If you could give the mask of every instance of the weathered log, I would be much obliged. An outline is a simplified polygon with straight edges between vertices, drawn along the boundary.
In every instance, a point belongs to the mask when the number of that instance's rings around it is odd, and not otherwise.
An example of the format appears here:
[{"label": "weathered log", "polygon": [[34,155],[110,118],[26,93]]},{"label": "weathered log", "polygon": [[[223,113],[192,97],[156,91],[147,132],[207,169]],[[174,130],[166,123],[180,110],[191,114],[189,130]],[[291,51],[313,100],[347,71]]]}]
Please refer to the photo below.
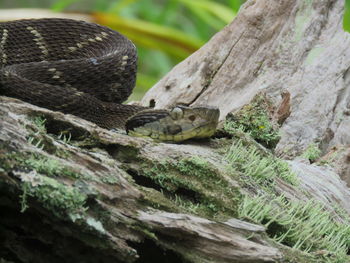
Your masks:
[{"label": "weathered log", "polygon": [[[46,110],[10,98],[0,97],[1,127],[0,139],[1,151],[0,157],[1,207],[4,215],[1,219],[1,231],[6,238],[1,245],[4,250],[11,254],[10,259],[20,262],[28,260],[39,262],[55,262],[65,257],[65,262],[92,262],[98,259],[102,262],[134,262],[141,255],[141,262],[148,262],[148,248],[152,251],[155,261],[178,262],[182,258],[183,262],[269,262],[276,261],[282,257],[281,252],[267,243],[263,227],[231,219],[228,223],[221,223],[198,217],[184,214],[158,191],[168,191],[170,200],[177,195],[185,198],[197,194],[204,194],[179,185],[177,191],[173,193],[164,186],[149,183],[145,174],[151,172],[159,161],[169,160],[168,165],[174,167],[178,162],[192,157],[203,158],[216,167],[214,171],[233,189],[237,189],[238,185],[232,178],[225,178],[225,167],[227,162],[204,142],[200,145],[155,144],[154,142],[108,131],[76,117]],[[58,139],[63,127],[71,133],[71,141]],[[36,126],[38,115],[45,119],[45,128]],[[39,243],[34,254],[30,249],[29,240]],[[152,208],[152,204],[167,211],[171,208],[173,213],[168,213]],[[206,195],[215,195],[215,191],[223,190],[215,188]],[[91,253],[81,254],[83,251],[91,249]],[[254,240],[247,239],[249,235],[254,235]],[[61,249],[57,249],[55,243],[58,243]],[[21,208],[27,212],[20,213]],[[163,250],[169,251],[163,255]]]},{"label": "weathered log", "polygon": [[[230,164],[225,156],[232,139],[223,138],[211,141],[193,142],[186,144],[163,144],[107,131],[79,118],[39,108],[10,98],[0,97],[1,126],[0,139],[0,205],[2,213],[0,233],[2,237],[0,257],[15,262],[59,262],[92,262],[98,260],[102,262],[148,262],[152,261],[179,262],[283,262],[288,259],[292,262],[308,261],[313,262],[311,257],[271,242],[264,227],[231,218],[236,214],[242,194],[254,195],[259,189],[259,185],[247,187],[238,180],[241,175],[227,168]],[[295,161],[295,171],[300,171],[301,185],[295,187],[283,180],[276,178],[276,191],[284,194],[288,199],[305,201],[312,198],[324,204],[326,210],[336,212],[335,205],[349,212],[349,190],[336,174],[328,172],[321,167],[312,167]],[[208,217],[215,215],[216,219],[207,219],[183,213],[188,212],[204,216],[209,211]],[[61,132],[69,131],[71,139],[63,138]],[[208,206],[203,209],[195,209],[204,204]],[[313,174],[307,174],[307,170],[314,170]],[[319,177],[323,171],[324,177]]]},{"label": "weathered log", "polygon": [[[107,131],[77,117],[47,110],[10,98],[0,97],[0,235],[0,261],[19,262],[271,262],[348,262],[350,231],[349,189],[338,175],[347,176],[348,118],[346,111],[349,54],[346,48],[349,36],[340,29],[344,2],[339,0],[309,1],[250,0],[243,6],[235,20],[192,56],[177,66],[144,97],[143,103],[164,107],[178,103],[190,105],[207,104],[221,107],[222,119],[230,112],[242,117],[243,104],[252,109],[252,99],[263,90],[272,102],[271,117],[281,124],[281,137],[276,149],[278,155],[294,159],[287,162],[277,158],[247,134],[231,127],[229,120],[214,139],[178,144],[156,143],[150,140],[130,137],[120,132]],[[331,150],[342,153],[342,158],[334,158]],[[335,163],[339,166],[337,172],[330,166]]]},{"label": "weathered log", "polygon": [[234,111],[246,104],[258,93],[263,90],[278,104],[282,91],[288,91],[291,95],[291,113],[281,128],[282,136],[276,151],[285,156],[294,157],[302,152],[311,142],[318,142],[324,154],[337,144],[350,145],[348,106],[350,53],[348,47],[350,43],[350,35],[342,30],[342,22],[344,6],[344,0],[310,1],[279,0],[264,1],[247,1],[233,22],[217,34],[202,48],[174,68],[147,93],[141,101],[145,105],[155,104],[157,108],[167,107],[177,102],[189,105],[207,104],[221,108],[221,120],[230,112]]}]

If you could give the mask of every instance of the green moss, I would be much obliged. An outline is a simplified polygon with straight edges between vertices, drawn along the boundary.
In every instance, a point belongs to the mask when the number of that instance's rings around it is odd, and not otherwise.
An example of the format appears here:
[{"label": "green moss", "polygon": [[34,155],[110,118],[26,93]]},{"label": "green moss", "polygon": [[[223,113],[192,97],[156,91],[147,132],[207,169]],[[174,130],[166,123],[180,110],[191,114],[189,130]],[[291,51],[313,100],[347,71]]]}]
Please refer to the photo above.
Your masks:
[{"label": "green moss", "polygon": [[147,197],[148,200],[152,202],[154,207],[158,205],[163,207],[166,206],[172,209],[174,207],[182,212],[186,212],[217,219],[231,217],[235,215],[238,201],[241,195],[237,189],[236,189],[224,179],[222,174],[217,171],[209,162],[197,156],[182,159],[177,162],[173,160],[165,160],[154,165],[150,168],[145,166],[141,169],[143,173],[142,175],[151,179],[161,190],[162,194],[168,201],[164,202],[164,199],[159,199],[159,196],[155,195],[154,199]]},{"label": "green moss", "polygon": [[65,143],[70,143],[72,136],[70,132],[63,132],[61,131],[60,135],[57,137],[58,139],[63,141]]},{"label": "green moss", "polygon": [[119,180],[117,176],[112,174],[107,175],[103,176],[100,178],[103,183],[111,184],[115,184],[119,183]]},{"label": "green moss", "polygon": [[26,136],[27,142],[42,150],[48,151],[52,151],[53,146],[52,145],[52,140],[50,140],[47,136],[46,125],[45,127],[46,120],[44,117],[40,116],[35,116],[31,118],[31,120],[33,125],[30,125],[26,126],[26,127],[29,132],[30,133]]},{"label": "green moss", "polygon": [[210,165],[207,160],[204,159],[196,156],[194,157],[188,158],[180,160],[176,165],[177,168],[182,174],[192,176],[199,177],[197,178],[211,176],[214,172],[214,171],[210,169]]},{"label": "green moss", "polygon": [[319,145],[315,143],[310,143],[307,148],[303,153],[301,156],[302,157],[306,159],[310,160],[310,162],[314,162],[315,161],[319,158],[320,158],[321,154],[321,150],[319,149]]},{"label": "green moss", "polygon": [[66,135],[61,134],[60,136],[56,136],[52,134],[48,134],[46,125],[47,123],[47,119],[40,115],[39,116],[35,116],[30,119],[33,125],[28,125],[25,127],[29,133],[26,137],[27,141],[31,144],[40,149],[45,151],[50,154],[53,154],[59,157],[67,159],[71,156],[69,152],[60,147],[57,147],[54,141],[57,140],[61,140],[65,143],[69,143],[70,139],[70,134]]},{"label": "green moss", "polygon": [[44,149],[45,144],[44,146],[42,139],[38,138],[38,136],[34,134],[32,134],[26,137],[26,138],[28,142],[29,143],[40,149]]},{"label": "green moss", "polygon": [[[263,194],[255,197],[245,196],[238,210],[240,218],[248,219],[254,222],[263,224],[267,229],[269,236],[278,242],[297,250],[301,250],[308,253],[323,250],[328,251],[335,256],[333,262],[348,262],[346,254],[350,247],[350,218],[347,216],[342,219],[342,223],[335,220],[332,214],[324,209],[323,205],[316,201],[312,200],[307,202],[299,201],[291,201],[283,196],[277,196],[270,194]],[[321,263],[327,261],[317,261]]]},{"label": "green moss", "polygon": [[39,173],[52,177],[58,176],[65,177],[73,179],[79,179],[83,178],[86,179],[90,179],[90,177],[79,173],[73,170],[71,167],[63,165],[58,159],[54,159],[37,153],[30,153],[32,154],[24,153],[6,152],[6,150],[2,153],[0,148],[0,165],[5,171],[9,172],[15,169],[18,170],[34,170]]},{"label": "green moss", "polygon": [[133,229],[137,231],[142,233],[143,235],[151,240],[157,241],[158,239],[155,233],[154,234],[151,230],[147,229],[147,226],[133,225],[135,226],[131,226],[132,228]]},{"label": "green moss", "polygon": [[54,176],[65,176],[71,178],[77,179],[82,178],[82,175],[76,172],[75,172],[68,167],[61,164],[59,160],[55,159],[52,159],[45,156],[41,156],[36,154],[32,154],[26,159],[23,162],[24,165],[33,169],[40,173],[45,174],[51,177]]},{"label": "green moss", "polygon": [[122,162],[130,162],[133,160],[138,160],[138,157],[140,149],[131,145],[113,145],[113,149],[114,150],[110,151],[114,159],[116,159]]},{"label": "green moss", "polygon": [[243,106],[238,112],[228,115],[227,119],[224,125],[224,130],[229,133],[234,134],[240,130],[249,134],[255,140],[268,148],[274,148],[279,141],[280,137],[277,126],[273,122],[269,115],[270,110],[272,109],[272,105],[263,94],[259,94],[252,100],[250,104]]},{"label": "green moss", "polygon": [[257,147],[253,145],[249,145],[245,144],[242,140],[238,140],[232,144],[231,148],[226,156],[226,158],[230,163],[233,169],[243,174],[245,178],[249,177],[253,179],[257,183],[263,186],[273,185],[277,177],[281,178],[288,183],[292,185],[298,185],[299,183],[297,176],[291,171],[288,164],[284,161],[276,157],[271,154],[262,154]]},{"label": "green moss", "polygon": [[6,172],[9,172],[13,168],[16,163],[16,159],[14,159],[18,156],[14,153],[10,152],[10,150],[8,150],[1,145],[0,152],[0,168]]},{"label": "green moss", "polygon": [[80,140],[71,140],[70,143],[71,144],[74,146],[81,148],[91,148],[98,147],[100,145],[100,141],[92,136],[84,138],[83,138]]},{"label": "green moss", "polygon": [[85,204],[87,197],[76,189],[70,186],[65,185],[53,179],[46,176],[39,175],[33,172],[29,177],[29,174],[22,178],[23,182],[22,187],[23,193],[21,197],[22,213],[28,208],[27,202],[28,196],[33,197],[43,205],[43,207],[51,211],[57,216],[62,217],[66,215],[83,213],[86,209]]},{"label": "green moss", "polygon": [[174,213],[182,211],[173,201],[171,198],[165,196],[163,191],[160,192],[150,188],[140,187],[139,187],[142,192],[144,193],[143,200],[140,202],[144,202],[148,205],[156,209],[158,209],[169,212],[173,212]]},{"label": "green moss", "polygon": [[44,133],[48,132],[46,130],[45,122],[46,124],[46,118],[42,116],[34,116],[32,119],[33,124],[37,127],[38,131],[39,132]]},{"label": "green moss", "polygon": [[283,262],[286,263],[315,263],[328,262],[326,261],[321,261],[312,255],[299,250],[289,248],[285,246],[281,246],[278,248],[282,251],[284,260]]}]

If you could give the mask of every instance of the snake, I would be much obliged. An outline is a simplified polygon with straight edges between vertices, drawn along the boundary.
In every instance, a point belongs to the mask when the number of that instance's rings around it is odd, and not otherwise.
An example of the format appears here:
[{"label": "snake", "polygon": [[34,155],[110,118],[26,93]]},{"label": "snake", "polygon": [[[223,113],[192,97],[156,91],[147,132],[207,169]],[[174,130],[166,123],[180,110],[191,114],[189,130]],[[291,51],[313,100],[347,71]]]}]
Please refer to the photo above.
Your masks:
[{"label": "snake", "polygon": [[94,23],[63,18],[42,18],[40,19],[28,19],[0,22],[0,95],[16,98],[29,103],[55,111],[74,115],[94,123],[102,128],[109,129],[124,129],[130,136],[147,137],[161,141],[181,141],[193,138],[203,138],[212,136],[218,123],[219,109],[204,105],[194,106],[176,105],[167,109],[156,109],[135,105],[123,104],[132,92],[136,82],[137,64],[137,51],[135,45],[122,34],[105,26]]}]

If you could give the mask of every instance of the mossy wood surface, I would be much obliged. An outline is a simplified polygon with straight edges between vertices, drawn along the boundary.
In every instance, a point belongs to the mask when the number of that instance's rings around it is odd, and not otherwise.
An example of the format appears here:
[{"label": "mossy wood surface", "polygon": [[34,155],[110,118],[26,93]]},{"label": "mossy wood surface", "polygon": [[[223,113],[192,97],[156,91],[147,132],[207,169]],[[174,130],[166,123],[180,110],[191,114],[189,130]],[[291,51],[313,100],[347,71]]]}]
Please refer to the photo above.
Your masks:
[{"label": "mossy wood surface", "polygon": [[[2,236],[0,258],[13,262],[96,262],[151,262],[155,260],[161,262],[324,262],[330,258],[345,263],[349,232],[349,194],[345,185],[335,174],[327,173],[327,168],[315,167],[317,174],[324,172],[324,180],[305,173],[309,168],[303,169],[302,163],[282,161],[247,134],[238,129],[222,130],[215,139],[179,144],[156,143],[150,140],[135,138],[102,129],[76,117],[46,110],[10,98],[0,97],[1,128],[0,137],[0,205],[2,213],[0,232]],[[318,255],[319,251],[327,251],[327,256]],[[312,229],[319,225],[317,232]]]},{"label": "mossy wood surface", "polygon": [[339,175],[345,179],[349,170],[348,159],[348,116],[345,111],[348,92],[349,43],[348,35],[341,30],[341,16],[344,2],[340,0],[309,1],[247,0],[236,19],[200,50],[174,69],[145,96],[143,104],[155,103],[158,108],[182,102],[189,105],[206,104],[220,106],[223,120],[230,114],[214,137],[207,140],[186,142],[179,144],[156,143],[151,140],[130,137],[121,132],[108,131],[76,117],[39,108],[11,98],[0,97],[0,262],[209,262],[250,262],[311,263],[330,262],[349,263],[350,239],[350,191]]}]

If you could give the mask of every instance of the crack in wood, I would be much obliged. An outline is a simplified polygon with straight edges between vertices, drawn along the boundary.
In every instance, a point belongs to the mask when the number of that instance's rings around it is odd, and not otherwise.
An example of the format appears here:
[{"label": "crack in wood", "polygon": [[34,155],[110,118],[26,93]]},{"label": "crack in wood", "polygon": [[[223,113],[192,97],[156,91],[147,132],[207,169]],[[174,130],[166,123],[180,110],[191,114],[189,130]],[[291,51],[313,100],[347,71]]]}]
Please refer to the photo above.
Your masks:
[{"label": "crack in wood", "polygon": [[210,76],[207,80],[207,84],[203,85],[203,87],[194,98],[194,99],[190,101],[187,105],[187,106],[191,106],[192,104],[196,102],[196,101],[205,91],[209,87],[213,80],[216,75],[220,70],[230,56],[232,51],[237,44],[241,39],[244,33],[244,30],[233,44],[229,50],[227,54],[220,65],[217,68]]}]

